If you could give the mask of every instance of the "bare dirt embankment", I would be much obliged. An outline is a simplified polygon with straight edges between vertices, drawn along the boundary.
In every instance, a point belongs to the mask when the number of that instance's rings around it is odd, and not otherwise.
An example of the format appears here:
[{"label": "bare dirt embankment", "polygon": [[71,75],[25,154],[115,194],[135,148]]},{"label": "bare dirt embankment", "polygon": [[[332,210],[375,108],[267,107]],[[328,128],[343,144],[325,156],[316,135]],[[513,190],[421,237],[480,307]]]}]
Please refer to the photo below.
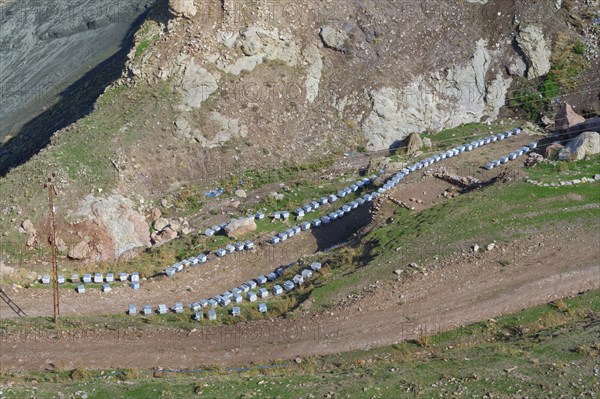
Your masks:
[{"label": "bare dirt embankment", "polygon": [[[433,333],[511,312],[588,290],[600,288],[600,252],[595,237],[586,230],[567,235],[557,232],[540,233],[480,256],[476,262],[470,259],[455,263],[405,282],[391,283],[347,307],[287,320],[271,320],[238,325],[199,329],[191,332],[156,329],[152,331],[127,330],[118,332],[98,330],[67,332],[63,334],[36,331],[3,335],[0,362],[4,368],[34,370],[55,367],[90,367],[95,368],[136,367],[147,368],[159,366],[171,368],[187,368],[218,364],[233,365],[268,361],[370,348],[420,336],[422,330]],[[501,249],[515,254],[515,262],[504,268],[498,263]]]}]

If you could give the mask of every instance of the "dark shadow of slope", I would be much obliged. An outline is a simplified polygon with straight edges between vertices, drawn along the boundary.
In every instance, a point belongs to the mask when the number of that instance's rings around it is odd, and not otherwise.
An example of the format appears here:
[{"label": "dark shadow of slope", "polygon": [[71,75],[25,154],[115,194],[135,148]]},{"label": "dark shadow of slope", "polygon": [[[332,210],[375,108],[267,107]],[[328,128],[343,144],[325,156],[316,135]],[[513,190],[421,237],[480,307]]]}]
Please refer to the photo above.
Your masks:
[{"label": "dark shadow of slope", "polygon": [[372,221],[372,215],[370,211],[372,205],[370,203],[359,207],[342,218],[332,222],[317,229],[313,229],[312,233],[317,242],[318,250],[322,251],[334,245],[342,243],[350,239],[353,235]]},{"label": "dark shadow of slope", "polygon": [[23,164],[48,145],[53,134],[92,112],[96,101],[106,88],[120,77],[127,61],[127,56],[134,44],[134,34],[147,18],[154,19],[166,14],[165,6],[166,0],[159,0],[154,6],[135,19],[120,45],[120,50],[62,91],[58,95],[59,99],[55,104],[23,125],[13,136],[10,140],[0,147],[0,177],[4,177],[11,169]]}]

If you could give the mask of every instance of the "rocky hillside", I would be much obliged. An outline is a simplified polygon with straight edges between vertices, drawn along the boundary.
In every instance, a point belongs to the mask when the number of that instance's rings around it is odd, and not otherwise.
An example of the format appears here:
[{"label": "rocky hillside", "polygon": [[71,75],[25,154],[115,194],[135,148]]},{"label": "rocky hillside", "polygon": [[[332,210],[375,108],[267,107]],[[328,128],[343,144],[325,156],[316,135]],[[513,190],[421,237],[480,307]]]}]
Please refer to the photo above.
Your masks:
[{"label": "rocky hillside", "polygon": [[[110,242],[122,233],[133,247],[149,245],[143,219],[165,195],[192,183],[205,187],[235,171],[276,168],[342,156],[343,152],[388,150],[412,133],[431,133],[470,122],[492,122],[500,116],[533,116],[537,123],[544,115],[552,119],[560,101],[569,100],[581,114],[600,111],[597,80],[598,48],[598,1],[582,0],[532,2],[521,0],[402,2],[376,0],[287,2],[222,0],[216,1],[171,0],[154,7],[137,34],[121,78],[102,95],[89,116],[56,133],[49,147],[1,179],[0,191],[7,194],[0,221],[11,243],[28,240],[16,230],[26,218],[44,230],[44,193],[38,186],[48,171],[57,171],[59,178],[56,191],[61,205],[60,216],[75,239],[89,242],[90,235],[73,226],[86,221],[72,216],[85,208],[91,225],[105,225],[94,208],[121,198],[132,222],[132,226],[114,234],[103,242]],[[4,149],[4,171],[18,147],[12,139],[11,152]],[[110,205],[109,214],[120,207]]]}]

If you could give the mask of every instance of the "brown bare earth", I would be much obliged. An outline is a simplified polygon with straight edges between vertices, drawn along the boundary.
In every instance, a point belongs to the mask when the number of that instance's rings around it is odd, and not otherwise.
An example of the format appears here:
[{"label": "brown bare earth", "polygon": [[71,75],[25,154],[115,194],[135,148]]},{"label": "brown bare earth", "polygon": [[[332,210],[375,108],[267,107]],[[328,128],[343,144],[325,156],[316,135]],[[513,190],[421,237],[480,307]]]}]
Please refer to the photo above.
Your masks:
[{"label": "brown bare earth", "polygon": [[[189,269],[173,278],[161,277],[141,282],[141,290],[133,290],[125,284],[114,288],[111,293],[104,293],[97,289],[88,289],[85,294],[79,294],[72,290],[61,290],[61,315],[91,315],[124,313],[131,302],[141,306],[148,304],[155,307],[162,303],[172,306],[177,300],[187,304],[203,298],[208,298],[233,288],[259,275],[268,273],[280,266],[288,264],[303,256],[311,255],[346,239],[357,230],[368,225],[367,229],[373,228],[378,222],[370,223],[371,215],[368,208],[362,207],[348,216],[308,234],[304,233],[279,246],[260,245],[253,254],[241,253],[222,259],[215,259],[204,265]],[[480,168],[487,162],[518,148],[532,140],[531,136],[523,135],[466,153],[459,157],[446,160],[438,164],[460,175],[473,176],[483,181],[508,170],[522,168],[522,162],[509,164],[490,172]],[[420,174],[411,175],[405,184],[390,192],[392,200],[397,199],[414,207],[416,213],[448,199],[442,196],[445,190],[453,191],[453,185],[442,180]],[[52,293],[50,289],[13,289],[8,287],[4,290],[18,306],[29,316],[50,316],[52,312]],[[0,318],[17,317],[4,302],[0,301]],[[385,210],[381,210],[376,219],[381,220],[387,218]],[[256,196],[251,192],[250,198]]]},{"label": "brown bare earth", "polygon": [[[262,362],[376,347],[490,318],[600,287],[600,250],[596,233],[580,227],[568,226],[569,230],[536,231],[529,236],[507,244],[498,244],[493,250],[449,255],[399,277],[395,274],[342,301],[336,308],[318,313],[303,313],[292,319],[280,319],[217,327],[201,327],[191,332],[169,328],[135,329],[112,331],[102,329],[63,331],[57,336],[51,331],[26,331],[2,334],[0,362],[3,368],[34,370],[56,367],[89,367],[94,368],[139,367],[191,368],[212,365],[234,365]],[[145,281],[138,292],[126,287],[116,287],[110,294],[91,289],[84,296],[68,290],[61,290],[61,314],[66,315],[93,315],[123,313],[129,303],[157,305],[164,302],[170,306],[178,300],[187,303],[222,292],[254,277],[352,236],[358,229],[369,230],[391,215],[392,203],[385,200],[370,211],[366,208],[313,234],[304,234],[279,247],[259,247],[256,253],[230,257],[188,270],[172,279],[164,277]],[[445,190],[457,192],[450,183],[431,177],[416,174],[390,194],[390,199],[414,204],[416,212],[448,199],[442,195]],[[531,138],[524,135],[439,164],[462,176],[473,176],[484,182],[491,178],[479,167],[485,162],[518,147]],[[51,289],[13,289],[6,287],[4,292],[30,316],[46,316],[51,314]],[[516,162],[496,170],[496,174],[505,175],[508,169],[517,174],[523,163]],[[0,301],[0,318],[10,318],[17,316]]]},{"label": "brown bare earth", "polygon": [[[228,365],[253,363],[370,348],[418,337],[422,332],[431,333],[490,318],[592,289],[600,288],[600,249],[594,236],[584,230],[571,234],[541,233],[459,262],[450,262],[408,281],[382,283],[370,296],[365,296],[347,307],[289,320],[270,320],[240,325],[198,329],[192,332],[167,330],[142,331],[130,330],[117,332],[100,330],[67,332],[57,336],[49,332],[32,332],[2,335],[1,365],[9,369],[43,369],[51,366],[104,368],[125,367],[142,367],[188,368],[219,364]],[[515,261],[503,269],[497,260],[507,253],[514,254]]]}]

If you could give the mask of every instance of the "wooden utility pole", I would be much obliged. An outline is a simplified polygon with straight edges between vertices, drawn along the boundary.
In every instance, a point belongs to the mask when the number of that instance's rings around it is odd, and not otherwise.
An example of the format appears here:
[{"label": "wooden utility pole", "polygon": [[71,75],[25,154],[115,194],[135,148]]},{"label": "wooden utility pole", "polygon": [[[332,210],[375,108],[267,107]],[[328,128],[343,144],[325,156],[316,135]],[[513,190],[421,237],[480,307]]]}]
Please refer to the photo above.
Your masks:
[{"label": "wooden utility pole", "polygon": [[56,173],[52,173],[48,178],[44,188],[48,188],[49,204],[50,235],[50,241],[52,257],[52,282],[53,294],[54,316],[54,323],[57,324],[59,316],[59,301],[58,276],[56,258],[56,236],[54,216],[53,195],[53,188],[52,183],[53,179],[56,175]]}]

